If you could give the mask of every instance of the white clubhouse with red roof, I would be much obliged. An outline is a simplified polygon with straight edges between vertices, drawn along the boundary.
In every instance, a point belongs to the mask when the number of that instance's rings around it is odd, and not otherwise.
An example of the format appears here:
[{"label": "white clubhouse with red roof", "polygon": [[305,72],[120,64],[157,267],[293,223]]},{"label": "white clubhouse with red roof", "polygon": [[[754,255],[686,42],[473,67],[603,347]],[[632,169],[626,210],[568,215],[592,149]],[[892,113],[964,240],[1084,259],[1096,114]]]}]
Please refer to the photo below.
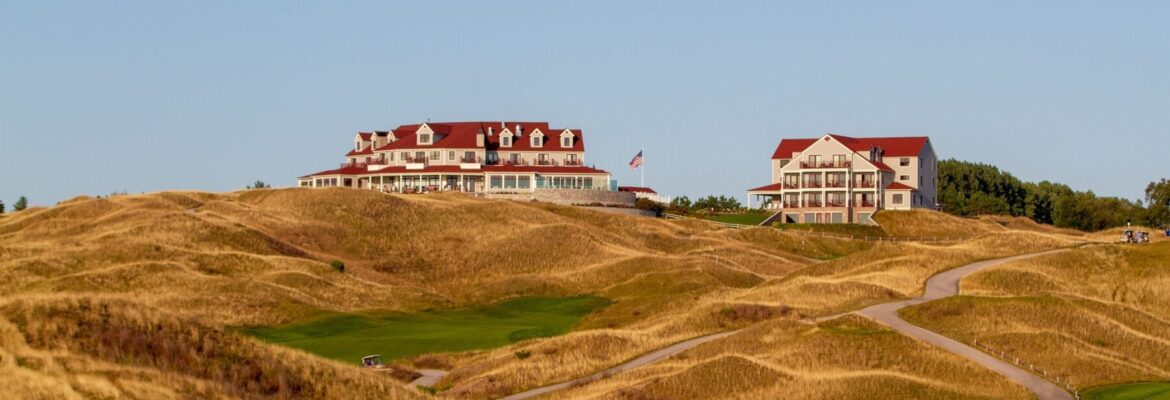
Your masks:
[{"label": "white clubhouse with red roof", "polygon": [[871,216],[879,210],[936,208],[937,157],[928,137],[894,137],[856,138],[831,134],[827,134],[819,138],[807,139],[782,139],[772,157],[771,168],[771,184],[748,190],[749,200],[754,197],[761,199],[760,208],[778,212],[772,220],[784,223],[872,223]]},{"label": "white clubhouse with red roof", "polygon": [[346,154],[346,162],[336,169],[323,171],[298,178],[299,187],[329,187],[336,186],[402,192],[445,190],[472,192],[524,193],[544,189],[610,190],[610,175],[606,171],[585,166],[583,133],[576,129],[552,129],[547,122],[482,122],[443,122],[403,125],[391,131],[360,132],[355,136],[353,149]]}]

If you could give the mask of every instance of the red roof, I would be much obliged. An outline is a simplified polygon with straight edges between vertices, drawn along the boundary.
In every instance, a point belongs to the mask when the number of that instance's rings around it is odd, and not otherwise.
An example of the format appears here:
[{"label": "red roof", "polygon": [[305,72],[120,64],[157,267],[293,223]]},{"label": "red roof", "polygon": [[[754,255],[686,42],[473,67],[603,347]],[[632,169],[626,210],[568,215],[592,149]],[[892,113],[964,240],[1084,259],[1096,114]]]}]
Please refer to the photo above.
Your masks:
[{"label": "red roof", "polygon": [[624,186],[619,186],[618,191],[628,192],[645,193],[658,193],[650,188],[646,187]]},{"label": "red roof", "polygon": [[907,185],[898,182],[894,182],[889,184],[886,188],[888,190],[916,190],[916,189]]},{"label": "red roof", "polygon": [[422,174],[449,173],[476,174],[485,172],[500,173],[510,172],[515,173],[570,174],[608,174],[603,170],[581,166],[515,166],[511,165],[489,166],[484,166],[480,169],[463,169],[457,165],[437,165],[433,166],[427,166],[422,169],[408,169],[404,166],[389,166],[376,170],[370,171],[366,166],[348,166],[337,169],[323,171],[300,177],[302,178],[316,176],[339,175],[368,175],[391,174]]},{"label": "red roof", "polygon": [[[928,137],[885,137],[857,138],[832,134],[828,134],[851,150],[857,152],[868,152],[871,146],[881,148],[884,156],[899,157],[915,156],[919,155],[929,139]],[[782,139],[771,158],[775,159],[790,159],[793,153],[801,152],[818,140],[819,139]]]},{"label": "red roof", "polygon": [[755,191],[778,191],[782,189],[782,183],[775,183],[767,185],[747,190],[750,192]]},{"label": "red roof", "polygon": [[[476,122],[439,122],[427,124],[436,135],[436,139],[432,145],[418,145],[415,133],[422,124],[402,125],[392,131],[398,140],[373,150],[386,151],[405,149],[425,149],[430,148],[449,149],[475,149],[482,148],[492,150],[499,149],[500,134],[505,128],[514,135],[512,146],[503,149],[518,151],[569,151],[580,152],[584,151],[583,136],[581,130],[575,129],[569,130],[574,135],[571,147],[561,148],[560,136],[566,130],[562,128],[550,128],[548,122],[521,122],[480,121]],[[543,147],[533,147],[529,136],[538,130],[545,138]],[[477,146],[476,136],[483,132],[485,140],[484,147]],[[517,124],[521,132],[519,137],[515,137]],[[486,135],[491,130],[492,136]],[[362,153],[351,152],[351,155]]]}]

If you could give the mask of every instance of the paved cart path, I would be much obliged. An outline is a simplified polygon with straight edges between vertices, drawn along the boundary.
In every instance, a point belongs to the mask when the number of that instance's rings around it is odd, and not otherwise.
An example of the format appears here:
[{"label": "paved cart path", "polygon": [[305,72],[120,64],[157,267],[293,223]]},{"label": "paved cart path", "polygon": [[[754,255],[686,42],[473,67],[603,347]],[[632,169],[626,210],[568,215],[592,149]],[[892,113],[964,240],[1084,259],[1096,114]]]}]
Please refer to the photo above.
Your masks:
[{"label": "paved cart path", "polygon": [[698,337],[671,345],[651,352],[619,365],[591,375],[560,383],[530,390],[505,397],[503,400],[515,400],[526,399],[569,388],[573,385],[591,382],[605,377],[641,367],[650,364],[663,360],[671,356],[705,343],[731,335],[738,332],[738,330],[707,335]]},{"label": "paved cart path", "polygon": [[[1074,400],[1073,396],[1058,386],[1027,371],[949,338],[909,323],[898,316],[897,311],[906,307],[959,294],[959,282],[967,276],[980,270],[1011,262],[1060,252],[1065,250],[1048,251],[977,262],[939,273],[927,280],[923,296],[917,298],[876,305],[854,312],[888,326],[902,334],[936,346],[982,365],[1025,387],[1042,400]],[[657,350],[619,365],[588,376],[519,393],[503,398],[503,400],[521,400],[543,395],[657,362],[702,344],[737,333],[737,330],[698,337]],[[849,313],[844,313],[815,319],[821,321],[836,318]]]},{"label": "paved cart path", "polygon": [[931,344],[975,362],[996,372],[1025,387],[1042,400],[1073,400],[1073,395],[1056,385],[1010,363],[998,359],[962,343],[909,323],[898,316],[898,310],[906,307],[959,294],[959,283],[961,279],[980,270],[1015,261],[1059,252],[1065,250],[1056,250],[977,262],[961,267],[943,272],[928,279],[923,297],[876,305],[864,309],[856,313],[886,325],[902,334]]},{"label": "paved cart path", "polygon": [[417,371],[422,375],[410,383],[409,386],[417,386],[432,387],[440,380],[448,374],[447,371],[431,369],[421,369]]}]

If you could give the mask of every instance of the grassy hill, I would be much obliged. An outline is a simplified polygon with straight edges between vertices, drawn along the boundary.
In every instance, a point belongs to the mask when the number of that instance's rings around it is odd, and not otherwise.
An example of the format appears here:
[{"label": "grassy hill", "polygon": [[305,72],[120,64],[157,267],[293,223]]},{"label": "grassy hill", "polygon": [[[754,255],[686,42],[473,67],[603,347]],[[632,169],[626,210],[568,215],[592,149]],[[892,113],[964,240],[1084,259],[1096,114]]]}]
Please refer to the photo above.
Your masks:
[{"label": "grassy hill", "polygon": [[[0,219],[0,367],[22,397],[100,397],[216,397],[331,398],[420,396],[391,377],[357,369],[350,353],[334,361],[252,338],[231,327],[300,327],[312,333],[312,322],[339,316],[365,316],[367,326],[386,316],[422,319],[460,310],[477,310],[521,296],[602,298],[610,305],[576,317],[564,335],[491,341],[492,349],[410,356],[403,364],[452,370],[440,384],[443,398],[491,398],[597,371],[661,346],[706,333],[750,326],[749,332],[720,340],[683,359],[575,389],[565,395],[613,397],[632,387],[641,395],[677,398],[710,398],[801,393],[807,397],[838,397],[845,388],[863,389],[872,398],[899,398],[916,392],[951,398],[986,398],[978,387],[1001,386],[995,397],[1019,397],[1027,393],[992,374],[861,321],[808,325],[799,320],[917,294],[929,275],[975,260],[1065,246],[1084,238],[1078,234],[1010,221],[956,218],[932,212],[881,213],[882,230],[899,236],[956,235],[972,239],[948,244],[886,243],[821,238],[769,228],[734,230],[699,221],[668,221],[608,214],[547,204],[481,200],[457,194],[397,196],[362,191],[288,189],[220,193],[172,192],[98,199],[78,198],[51,208],[26,210]],[[704,382],[729,366],[757,372],[705,389],[652,382]],[[383,340],[403,340],[392,317]],[[346,263],[344,274],[328,266],[334,259]],[[778,376],[786,385],[759,385]]]}]

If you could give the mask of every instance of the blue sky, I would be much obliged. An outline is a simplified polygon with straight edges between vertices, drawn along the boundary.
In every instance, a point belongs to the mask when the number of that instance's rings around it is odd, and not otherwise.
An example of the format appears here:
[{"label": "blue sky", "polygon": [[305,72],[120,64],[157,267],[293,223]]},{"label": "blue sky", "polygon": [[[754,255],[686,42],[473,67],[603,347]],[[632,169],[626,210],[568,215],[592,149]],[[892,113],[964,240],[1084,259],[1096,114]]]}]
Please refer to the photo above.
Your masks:
[{"label": "blue sky", "polygon": [[1170,173],[1170,2],[679,2],[344,2],[172,2],[29,2],[0,2],[0,199],[10,205],[22,194],[46,206],[73,196],[172,189],[236,190],[259,178],[278,186],[295,184],[295,177],[339,164],[356,130],[386,129],[423,120],[538,120],[585,130],[588,162],[608,170],[623,184],[636,184],[638,176],[625,166],[641,146],[646,148],[647,184],[666,194],[731,194],[744,198],[744,189],[768,183],[769,156],[780,138],[817,136],[826,132],[857,136],[930,135],[940,156],[995,164],[1026,180],[1055,180],[1105,195],[1139,198],[1146,183]]}]

